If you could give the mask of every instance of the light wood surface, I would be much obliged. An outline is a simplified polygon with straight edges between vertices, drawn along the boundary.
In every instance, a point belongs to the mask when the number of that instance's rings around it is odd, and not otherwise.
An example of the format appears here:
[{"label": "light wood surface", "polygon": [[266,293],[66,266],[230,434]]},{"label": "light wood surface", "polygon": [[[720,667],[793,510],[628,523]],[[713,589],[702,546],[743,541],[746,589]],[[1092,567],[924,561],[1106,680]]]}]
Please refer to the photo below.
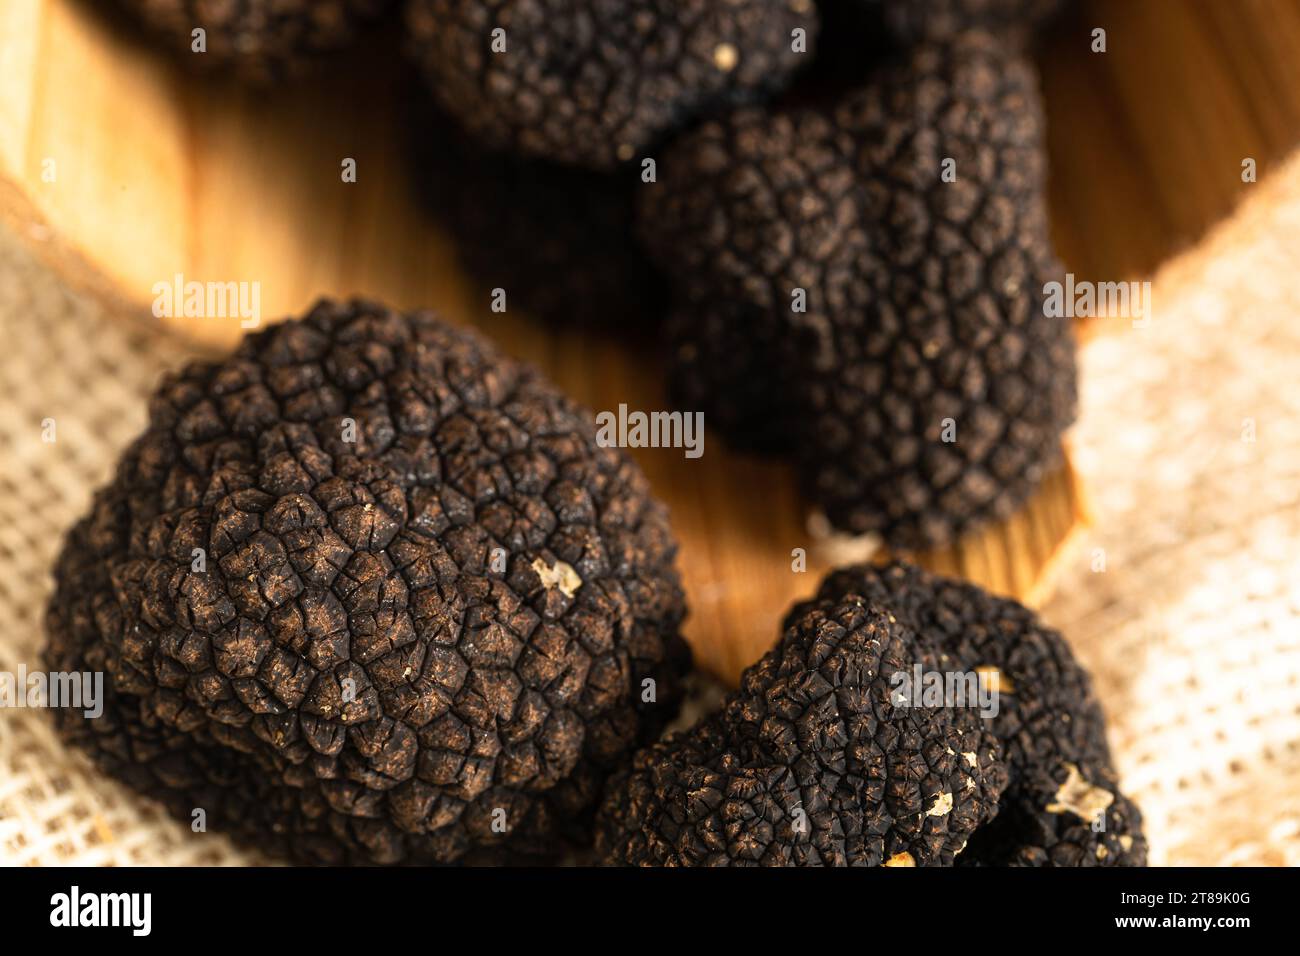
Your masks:
[{"label": "light wood surface", "polygon": [[[1078,277],[1112,281],[1146,276],[1171,255],[1191,246],[1251,192],[1252,184],[1242,182],[1242,160],[1254,158],[1261,181],[1277,168],[1300,139],[1300,4],[1292,0],[1076,0],[1069,15],[1053,30],[1039,58],[1049,121],[1050,191],[1054,239],[1062,258]],[[1091,30],[1104,27],[1108,48],[1103,55],[1090,52]]]},{"label": "light wood surface", "polygon": [[[594,408],[665,408],[662,361],[609,338],[549,329],[517,311],[493,315],[485,292],[458,273],[452,249],[413,197],[395,103],[403,79],[381,34],[356,55],[362,69],[324,71],[296,85],[256,92],[182,74],[148,42],[78,0],[4,0],[0,11],[0,215],[23,231],[68,280],[138,321],[148,321],[153,285],[180,273],[188,279],[260,282],[264,317],[301,312],[318,295],[366,294],[400,307],[434,307],[456,323],[478,326],[514,354],[535,362],[575,398]],[[1054,33],[1042,58],[1050,126],[1054,231],[1062,256],[1081,276],[1113,280],[1140,276],[1231,208],[1240,192],[1240,160],[1255,155],[1263,175],[1300,128],[1300,59],[1300,6],[1280,0],[1104,0],[1086,3]],[[672,506],[692,613],[686,630],[704,665],[729,679],[770,645],[789,603],[812,592],[823,572],[852,552],[814,538],[788,468],[732,454],[710,433],[704,457],[691,462],[670,449],[637,453],[656,490]],[[1050,585],[1052,564],[1070,553],[1061,546],[1087,517],[1084,496],[1067,465],[1014,519],[917,560],[1033,602]],[[213,350],[228,347],[241,333],[234,320],[184,320],[183,332]],[[1108,30],[1108,54],[1090,54],[1088,31],[1099,23]],[[357,159],[358,182],[345,184],[338,173],[344,157]],[[792,572],[792,551],[808,549],[806,572]]]}]

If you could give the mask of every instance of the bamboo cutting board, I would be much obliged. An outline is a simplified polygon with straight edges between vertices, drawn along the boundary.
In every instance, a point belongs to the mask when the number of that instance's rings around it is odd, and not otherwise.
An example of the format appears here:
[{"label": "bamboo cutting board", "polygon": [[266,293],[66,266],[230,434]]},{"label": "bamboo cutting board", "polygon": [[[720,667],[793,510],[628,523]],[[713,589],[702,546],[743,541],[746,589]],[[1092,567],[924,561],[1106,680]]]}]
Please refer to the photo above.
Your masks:
[{"label": "bamboo cutting board", "polygon": [[[189,279],[257,279],[264,317],[299,313],[319,295],[364,294],[403,308],[434,307],[455,323],[477,326],[513,354],[536,363],[575,398],[595,409],[667,407],[661,362],[608,338],[547,329],[519,312],[491,313],[486,292],[459,274],[453,250],[413,197],[395,103],[405,74],[390,68],[392,36],[378,36],[357,54],[363,69],[325,70],[296,85],[256,92],[185,75],[136,34],[81,0],[5,0],[0,7],[0,217],[17,226],[72,285],[103,299],[127,320],[155,322],[149,311],[155,284],[180,274]],[[1084,4],[1054,35],[1042,60],[1050,126],[1054,230],[1062,256],[1080,277],[1111,281],[1139,277],[1230,209],[1241,193],[1241,157],[1256,157],[1261,172],[1295,141],[1300,118],[1300,6],[1281,0],[1226,4],[1208,0],[1110,0]],[[657,491],[672,507],[692,614],[686,630],[704,665],[731,680],[772,643],[785,608],[814,590],[825,569],[865,552],[814,537],[787,467],[729,453],[711,433],[702,459],[686,460],[679,450],[643,450],[637,454]],[[1032,602],[1043,593],[1056,560],[1087,560],[1062,547],[1087,514],[1082,495],[1067,464],[1015,518],[940,550],[914,556],[924,564]],[[183,320],[183,332],[214,352],[229,347],[242,332],[233,320]],[[1090,53],[1091,28],[1107,29],[1108,53]],[[345,157],[356,160],[357,182],[346,184],[338,173]]]}]

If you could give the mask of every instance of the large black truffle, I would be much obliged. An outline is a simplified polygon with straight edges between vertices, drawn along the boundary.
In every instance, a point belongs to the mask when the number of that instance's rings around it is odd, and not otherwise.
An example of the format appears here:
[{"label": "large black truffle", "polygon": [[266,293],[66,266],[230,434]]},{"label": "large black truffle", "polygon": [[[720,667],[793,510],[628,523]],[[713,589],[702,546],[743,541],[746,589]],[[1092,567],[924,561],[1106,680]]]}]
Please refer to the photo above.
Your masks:
[{"label": "large black truffle", "polygon": [[[247,80],[265,82],[294,71],[313,56],[345,46],[352,40],[361,26],[391,6],[395,0],[115,0],[121,6],[170,44],[173,50],[197,67],[229,70]],[[201,54],[192,52],[193,30],[204,29],[206,50]]]},{"label": "large black truffle", "polygon": [[[1021,605],[901,563],[881,568],[859,566],[831,574],[815,598],[792,609],[780,643],[742,676],[741,688],[714,716],[637,754],[630,769],[612,780],[598,819],[598,846],[608,863],[646,865],[1142,865],[1146,854],[1139,811],[1118,791],[1105,738],[1103,720],[1088,679],[1059,635],[1043,626]],[[902,691],[918,667],[930,674],[980,675],[999,688],[994,716],[965,700],[930,703]]]},{"label": "large black truffle", "polygon": [[818,21],[812,0],[589,0],[407,0],[410,46],[440,103],[486,145],[552,160],[595,168],[609,168],[629,160],[671,130],[713,106],[748,101],[781,87],[795,70],[809,60]]},{"label": "large black truffle", "polygon": [[[767,428],[767,444],[798,459],[806,493],[839,529],[880,533],[900,548],[938,544],[982,522],[1009,514],[1060,458],[1060,433],[1073,419],[1075,404],[1074,348],[1069,320],[1044,314],[1045,284],[1061,272],[1051,248],[1044,197],[1043,119],[1032,67],[986,34],[969,32],[950,42],[925,44],[880,71],[870,84],[828,106],[775,111],[741,110],[679,139],[659,163],[660,182],[643,188],[638,219],[648,247],[676,284],[677,392],[746,444]],[[731,353],[726,364],[698,359]]]},{"label": "large black truffle", "polygon": [[476,335],[448,327],[427,313],[405,315],[358,301],[318,304],[307,316],[249,336],[229,361],[191,366],[164,381],[151,403],[149,424],[64,545],[47,618],[51,669],[106,671],[108,701],[101,719],[58,711],[61,729],[109,771],[186,818],[202,807],[210,824],[271,850],[312,862],[447,862],[484,846],[545,853],[563,829],[580,838],[605,775],[674,715],[689,654],[676,632],[684,611],[667,515],[626,453],[596,445],[592,418],[527,367],[503,357]]}]

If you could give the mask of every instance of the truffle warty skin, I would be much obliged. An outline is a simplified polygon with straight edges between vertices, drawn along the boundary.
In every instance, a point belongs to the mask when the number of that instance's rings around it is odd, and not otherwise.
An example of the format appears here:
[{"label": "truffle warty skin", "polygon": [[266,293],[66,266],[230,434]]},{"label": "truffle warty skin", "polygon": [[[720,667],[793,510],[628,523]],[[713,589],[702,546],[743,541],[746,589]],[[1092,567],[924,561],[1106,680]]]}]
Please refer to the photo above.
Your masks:
[{"label": "truffle warty skin", "polygon": [[[1138,810],[1118,789],[1105,737],[1104,721],[1088,678],[1059,636],[1019,604],[905,564],[850,567],[829,575],[815,598],[792,608],[777,646],[743,674],[740,688],[716,714],[635,754],[631,767],[611,780],[597,821],[598,849],[614,865],[947,866],[1143,866],[1147,852]],[[996,708],[964,698],[934,702],[905,692],[900,679],[917,673],[980,675],[996,687]]]},{"label": "truffle warty skin", "polygon": [[[171,51],[184,57],[184,62],[195,69],[226,70],[247,81],[260,84],[299,71],[313,56],[345,47],[355,38],[360,29],[392,5],[395,0],[228,0],[219,3],[208,0],[114,0],[165,42]],[[203,50],[195,50],[195,30],[202,29]]]},{"label": "truffle warty skin", "polygon": [[107,703],[99,720],[59,710],[60,729],[103,767],[187,820],[201,808],[210,826],[270,851],[308,862],[451,862],[480,849],[551,853],[563,836],[583,841],[604,777],[674,715],[690,654],[676,632],[685,611],[666,510],[650,496],[645,478],[622,450],[597,447],[592,418],[525,366],[426,313],[402,315],[368,302],[321,302],[304,317],[252,335],[224,363],[192,365],[166,379],[151,401],[148,426],[65,542],[47,615],[47,664],[57,671],[105,671]]},{"label": "truffle warty skin", "polygon": [[485,145],[588,168],[607,169],[626,162],[691,119],[717,107],[752,101],[784,86],[792,74],[811,59],[818,21],[813,0],[511,0],[408,0],[406,11],[411,50],[441,105]]},{"label": "truffle warty skin", "polygon": [[738,111],[678,139],[659,164],[659,182],[642,189],[639,223],[648,247],[677,287],[673,335],[675,392],[740,444],[795,458],[806,494],[841,531],[881,534],[896,547],[939,545],[979,524],[1009,515],[1060,460],[1060,436],[1075,414],[1075,348],[1068,320],[1043,314],[1044,284],[1061,273],[1050,243],[1044,195],[1043,119],[1032,66],[985,33],[968,32],[951,41],[923,44],[881,69],[871,83],[823,107]]}]

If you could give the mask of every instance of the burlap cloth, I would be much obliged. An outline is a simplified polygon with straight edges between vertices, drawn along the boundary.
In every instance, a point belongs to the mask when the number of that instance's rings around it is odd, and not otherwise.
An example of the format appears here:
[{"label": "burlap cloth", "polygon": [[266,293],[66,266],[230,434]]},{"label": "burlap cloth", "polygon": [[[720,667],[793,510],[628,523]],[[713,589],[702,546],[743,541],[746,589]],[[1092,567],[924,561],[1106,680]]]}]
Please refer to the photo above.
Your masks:
[{"label": "burlap cloth", "polygon": [[[1065,633],[1096,678],[1125,787],[1145,812],[1154,864],[1300,863],[1300,370],[1300,163],[1294,163],[1257,187],[1257,195],[1196,249],[1165,267],[1155,279],[1151,327],[1100,336],[1084,348],[1082,418],[1073,435],[1078,466],[1092,494],[1095,523],[1064,558],[1045,616]],[[0,607],[0,670],[36,664],[50,567],[61,537],[144,420],[144,399],[161,370],[185,359],[187,346],[167,334],[107,316],[101,307],[66,290],[30,253],[31,240],[0,228]],[[0,709],[0,864],[241,864],[258,859],[213,834],[195,835],[63,748],[41,711]],[[41,441],[44,419],[54,419],[56,442]]]}]

